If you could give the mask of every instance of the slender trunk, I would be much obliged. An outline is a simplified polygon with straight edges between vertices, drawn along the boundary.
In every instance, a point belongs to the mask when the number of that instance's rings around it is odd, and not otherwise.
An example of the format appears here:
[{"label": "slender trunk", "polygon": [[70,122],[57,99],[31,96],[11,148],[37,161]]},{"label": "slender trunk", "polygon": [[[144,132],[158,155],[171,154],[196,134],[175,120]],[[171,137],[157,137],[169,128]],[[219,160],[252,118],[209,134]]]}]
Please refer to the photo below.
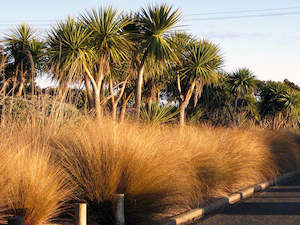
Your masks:
[{"label": "slender trunk", "polygon": [[105,89],[104,91],[105,87],[105,82],[103,81],[101,82],[100,91],[100,97],[102,101],[105,97]]},{"label": "slender trunk", "polygon": [[26,72],[27,71],[23,72],[23,69],[21,69],[20,74],[20,81],[18,91],[16,95],[17,97],[21,96],[24,88],[25,76],[26,76]]},{"label": "slender trunk", "polygon": [[12,96],[14,96],[17,83],[17,77],[16,77],[18,73],[18,69],[17,68],[16,75],[13,79],[13,84],[12,91],[11,95],[12,93]]},{"label": "slender trunk", "polygon": [[100,98],[100,90],[98,89],[99,90],[95,89],[97,90],[94,89],[94,102],[96,111],[96,115],[97,119],[100,119],[102,116],[102,110]]},{"label": "slender trunk", "polygon": [[126,110],[127,104],[127,103],[129,103],[124,100],[122,103],[120,115],[120,121],[121,123],[124,122]]},{"label": "slender trunk", "polygon": [[235,124],[237,127],[239,122],[238,119],[238,101],[239,99],[237,95],[234,102],[234,110],[235,120]]},{"label": "slender trunk", "polygon": [[121,108],[120,117],[120,122],[124,122],[126,111],[127,104],[131,97],[133,93],[132,91],[128,96],[124,99],[123,100]]},{"label": "slender trunk", "polygon": [[236,96],[234,104],[234,110],[237,115],[237,113],[238,99]]},{"label": "slender trunk", "polygon": [[117,104],[119,103],[115,102],[114,90],[113,85],[113,81],[111,77],[109,79],[109,88],[111,100],[112,106],[112,118],[115,122],[117,115],[116,115],[117,113]]},{"label": "slender trunk", "polygon": [[34,78],[35,70],[34,61],[31,53],[28,49],[26,52],[26,53],[29,59],[31,71],[31,94],[33,97],[35,92],[34,89]]},{"label": "slender trunk", "polygon": [[136,118],[139,119],[140,115],[141,102],[142,92],[143,80],[144,68],[144,64],[142,67],[138,69],[138,77],[136,87],[136,95],[135,102],[136,114]]},{"label": "slender trunk", "polygon": [[127,76],[125,80],[123,82],[120,90],[119,91],[119,92],[116,98],[115,97],[113,91],[113,84],[111,79],[110,82],[110,88],[112,103],[112,116],[113,120],[116,120],[117,118],[117,108],[118,104],[120,101],[124,93],[128,79],[129,79],[129,76]]},{"label": "slender trunk", "polygon": [[149,105],[151,105],[153,101],[155,102],[156,101],[155,88],[155,82],[153,78],[151,80],[150,98],[149,101]]},{"label": "slender trunk", "polygon": [[195,88],[194,99],[194,109],[197,105],[198,101],[201,97],[201,96],[203,89],[203,83],[201,80]]},{"label": "slender trunk", "polygon": [[197,81],[193,81],[193,82],[190,87],[185,97],[184,101],[181,102],[180,109],[180,126],[184,126],[185,124],[185,110],[189,102],[193,92],[195,88],[196,82]]},{"label": "slender trunk", "polygon": [[234,123],[235,119],[234,121],[234,117],[228,105],[226,103],[225,106],[227,110],[229,113],[232,123]]},{"label": "slender trunk", "polygon": [[22,93],[24,86],[24,80],[22,74],[21,77],[19,87],[17,92],[16,95],[18,97],[22,95]]},{"label": "slender trunk", "polygon": [[84,70],[88,77],[92,85],[93,89],[94,99],[93,98],[96,112],[96,116],[98,120],[101,119],[103,113],[102,109],[100,91],[104,76],[104,74],[103,73],[98,71],[98,76],[96,81],[87,67],[86,64],[83,64]]},{"label": "slender trunk", "polygon": [[0,94],[3,94],[1,95],[6,96],[6,91],[8,86],[11,79],[7,80],[5,80],[0,90]]},{"label": "slender trunk", "polygon": [[179,72],[177,72],[177,87],[179,94],[180,101],[183,101],[184,99],[184,97],[182,93],[181,87],[180,76]]},{"label": "slender trunk", "polygon": [[112,118],[115,122],[117,118],[117,104],[113,104],[112,107]]},{"label": "slender trunk", "polygon": [[92,109],[94,106],[93,98],[92,96],[91,89],[88,77],[85,75],[84,78],[85,85],[88,101],[89,109]]},{"label": "slender trunk", "polygon": [[148,49],[147,49],[144,54],[142,59],[138,67],[137,74],[138,76],[136,88],[136,97],[135,101],[136,113],[136,118],[139,119],[140,115],[141,103],[142,93],[143,79],[144,71],[144,67],[146,60],[146,59],[148,55]]},{"label": "slender trunk", "polygon": [[185,107],[182,103],[180,106],[180,125],[181,127],[184,126],[185,122]]},{"label": "slender trunk", "polygon": [[158,90],[156,94],[156,101],[159,105],[160,101],[160,90]]},{"label": "slender trunk", "polygon": [[64,101],[64,99],[66,95],[68,87],[68,82],[65,80],[60,80],[60,83],[58,89],[58,98],[62,101]]}]

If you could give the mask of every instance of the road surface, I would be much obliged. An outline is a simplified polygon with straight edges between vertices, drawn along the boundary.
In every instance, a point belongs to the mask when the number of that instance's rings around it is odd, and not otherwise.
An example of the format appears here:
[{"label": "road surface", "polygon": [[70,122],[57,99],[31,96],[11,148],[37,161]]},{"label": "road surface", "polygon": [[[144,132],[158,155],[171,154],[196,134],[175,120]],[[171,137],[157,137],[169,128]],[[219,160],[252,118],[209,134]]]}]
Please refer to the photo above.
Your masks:
[{"label": "road surface", "polygon": [[192,225],[300,225],[300,175],[297,175],[288,182],[289,183],[271,187],[267,190],[261,193],[257,193],[252,197],[243,201],[224,210],[208,216]]}]

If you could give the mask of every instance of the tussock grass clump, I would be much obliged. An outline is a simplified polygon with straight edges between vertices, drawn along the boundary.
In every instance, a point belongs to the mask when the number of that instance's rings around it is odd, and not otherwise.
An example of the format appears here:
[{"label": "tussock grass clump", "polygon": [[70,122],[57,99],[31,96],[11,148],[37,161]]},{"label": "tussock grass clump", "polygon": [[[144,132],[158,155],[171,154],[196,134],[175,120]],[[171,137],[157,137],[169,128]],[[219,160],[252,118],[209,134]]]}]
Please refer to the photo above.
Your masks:
[{"label": "tussock grass clump", "polygon": [[270,151],[274,158],[274,162],[276,167],[279,171],[281,173],[300,169],[300,141],[299,143],[300,137],[299,133],[295,130],[281,130],[277,131],[267,131],[264,133],[265,137],[264,136],[265,141],[269,147],[269,151]]},{"label": "tussock grass clump", "polygon": [[[258,133],[251,130],[239,129],[233,129],[205,127],[185,127],[183,130],[173,129],[169,138],[175,139],[177,143],[184,150],[181,152],[189,152],[189,164],[197,175],[197,180],[198,184],[196,186],[201,197],[205,199],[212,197],[222,197],[242,188],[246,187],[270,178],[276,175],[278,171],[274,162],[272,154],[263,137]],[[197,202],[191,205],[197,205]]]},{"label": "tussock grass clump", "polygon": [[173,125],[153,125],[130,122],[120,123],[104,118],[97,120],[86,118],[51,123],[52,116],[41,123],[36,120],[27,121],[11,120],[11,125],[2,124],[0,135],[0,155],[3,162],[0,166],[0,216],[6,218],[9,214],[18,214],[19,209],[23,210],[27,224],[42,224],[57,220],[69,213],[69,204],[80,201],[88,202],[88,224],[115,224],[112,209],[112,196],[116,193],[125,193],[125,215],[126,223],[133,225],[137,224],[146,225],[156,224],[162,219],[202,205],[213,198],[223,197],[241,189],[269,179],[280,173],[299,169],[300,157],[300,136],[298,131],[292,130],[269,131],[260,129],[216,128],[209,126],[190,126],[180,127]]},{"label": "tussock grass clump", "polygon": [[44,224],[57,220],[59,215],[67,210],[68,205],[66,203],[73,198],[73,187],[67,182],[65,173],[56,163],[51,160],[51,153],[46,147],[45,143],[40,142],[41,139],[35,138],[32,141],[32,136],[26,136],[28,130],[15,130],[15,135],[5,137],[1,134],[1,145],[0,143],[1,154],[6,155],[5,173],[0,177],[6,181],[6,189],[2,197],[7,210],[2,216],[15,215],[22,215],[25,219],[25,224],[37,225]]},{"label": "tussock grass clump", "polygon": [[[5,175],[7,174],[7,166],[8,164],[11,160],[11,155],[4,153],[6,152],[0,151],[0,156],[1,160],[0,167],[0,223],[3,224],[6,222],[6,219],[9,214],[8,213],[8,209],[5,198],[6,194],[8,190],[8,186],[7,183],[8,179]],[[1,151],[1,146],[0,149]]]},{"label": "tussock grass clump", "polygon": [[[186,163],[180,154],[167,145],[164,139],[153,132],[158,131],[150,126],[146,129],[138,125],[118,124],[108,120],[104,120],[98,124],[91,121],[68,128],[60,133],[52,139],[51,145],[57,157],[61,159],[61,165],[70,176],[70,181],[73,185],[78,187],[78,197],[88,202],[91,208],[89,219],[91,224],[114,224],[111,208],[112,195],[116,193],[125,193],[126,197],[126,221],[130,224],[155,224],[155,219],[161,218],[160,214],[164,215],[177,213],[187,209],[188,206],[186,198],[192,190],[191,180],[191,175],[183,169]],[[101,212],[100,216],[94,217]]]}]

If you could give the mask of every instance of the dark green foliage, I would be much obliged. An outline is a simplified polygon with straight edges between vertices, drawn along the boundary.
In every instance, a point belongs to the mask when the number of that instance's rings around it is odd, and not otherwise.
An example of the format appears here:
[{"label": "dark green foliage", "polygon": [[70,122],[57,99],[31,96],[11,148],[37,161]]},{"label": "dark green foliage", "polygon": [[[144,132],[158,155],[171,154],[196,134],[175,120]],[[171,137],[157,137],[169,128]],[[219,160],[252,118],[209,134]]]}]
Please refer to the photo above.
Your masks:
[{"label": "dark green foliage", "polygon": [[267,82],[266,85],[261,88],[260,93],[260,103],[261,101],[260,107],[260,111],[263,117],[264,116],[270,115],[274,116],[279,113],[283,113],[287,116],[294,115],[296,115],[300,106],[300,96],[299,92],[294,90],[290,88],[286,85],[282,83],[278,82]]},{"label": "dark green foliage", "polygon": [[152,123],[153,124],[158,124],[167,123],[173,121],[174,121],[175,117],[178,113],[178,111],[176,107],[175,106],[165,105],[161,105],[158,103],[154,103],[150,104],[146,104],[142,106],[141,111],[141,120],[144,122]]}]

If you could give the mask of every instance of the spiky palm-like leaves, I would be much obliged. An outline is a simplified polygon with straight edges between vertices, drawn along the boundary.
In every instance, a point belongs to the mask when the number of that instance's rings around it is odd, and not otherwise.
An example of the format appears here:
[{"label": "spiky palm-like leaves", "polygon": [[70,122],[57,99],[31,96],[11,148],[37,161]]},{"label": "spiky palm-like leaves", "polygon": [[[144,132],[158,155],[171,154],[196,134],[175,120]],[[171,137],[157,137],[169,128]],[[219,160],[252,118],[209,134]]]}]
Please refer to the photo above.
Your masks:
[{"label": "spiky palm-like leaves", "polygon": [[[255,87],[256,87],[255,82],[255,77],[253,73],[247,68],[241,68],[227,75],[227,84],[228,90],[234,97],[235,98],[234,103],[234,109],[235,117],[237,117],[238,111],[238,106],[239,102],[243,99],[249,99],[250,96],[253,95]],[[237,118],[235,118],[235,123],[237,124],[238,123]]]},{"label": "spiky palm-like leaves", "polygon": [[34,30],[32,27],[25,24],[20,25],[4,38],[3,42],[4,42],[6,47],[6,51],[8,54],[8,60],[14,69],[14,76],[19,79],[19,88],[17,94],[19,97],[24,89],[24,84],[31,73],[32,86],[33,86],[35,74],[35,67],[40,68],[44,54],[44,50],[45,46],[44,43],[36,38]]},{"label": "spiky palm-like leaves", "polygon": [[261,89],[259,94],[261,99],[260,100],[260,113],[264,119],[271,119],[273,125],[273,129],[279,128],[290,122],[293,124],[298,121],[300,105],[300,96],[299,92],[291,89],[284,84],[277,82],[267,82]]},{"label": "spiky palm-like leaves", "polygon": [[146,9],[142,9],[139,22],[141,25],[144,34],[142,38],[144,39],[143,46],[144,51],[145,50],[146,54],[153,56],[159,61],[164,60],[173,59],[178,57],[174,54],[173,47],[173,43],[167,38],[170,31],[176,26],[179,21],[181,17],[179,10],[174,10],[170,7],[165,4],[160,5],[150,6],[149,5]]},{"label": "spiky palm-like leaves", "polygon": [[81,21],[77,21],[69,18],[67,21],[60,24],[53,31],[49,39],[50,46],[53,46],[51,53],[54,63],[58,69],[63,68],[64,73],[68,73],[68,77],[75,75],[85,79],[86,87],[89,90],[89,83],[91,83],[93,88],[93,96],[91,96],[99,118],[101,114],[101,106],[100,91],[105,74],[106,75],[110,75],[110,63],[111,61],[115,62],[125,58],[127,48],[129,43],[126,36],[127,34],[123,32],[123,27],[127,25],[130,21],[128,18],[124,18],[111,7],[106,8],[101,8],[81,15]]},{"label": "spiky palm-like leaves", "polygon": [[[183,62],[181,67],[180,65],[179,73],[180,77],[177,78],[178,88],[181,97],[180,100],[180,124],[183,125],[185,117],[185,110],[191,98],[192,94],[194,94],[194,103],[196,104],[198,98],[201,96],[203,85],[208,85],[212,84],[217,83],[219,76],[217,70],[221,68],[223,61],[222,56],[218,47],[212,43],[204,40],[198,42],[186,45],[186,49],[183,53]],[[185,91],[181,90],[180,80],[185,80],[187,87]]]},{"label": "spiky palm-like leaves", "polygon": [[19,63],[21,61],[26,59],[27,57],[26,52],[29,48],[31,42],[34,38],[34,33],[35,33],[32,27],[27,25],[28,24],[22,24],[15,27],[17,28],[13,30],[12,29],[11,34],[7,34],[3,41],[5,42],[7,46],[6,50],[10,53],[9,55],[10,59],[15,61],[15,63]]},{"label": "spiky palm-like leaves", "polygon": [[178,113],[178,111],[176,107],[174,106],[166,105],[162,105],[162,106],[158,103],[154,103],[150,104],[146,104],[142,106],[141,111],[141,119],[142,121],[154,124],[160,124],[170,122],[173,120]]},{"label": "spiky palm-like leaves", "polygon": [[169,33],[176,25],[179,21],[181,17],[179,10],[174,10],[170,7],[165,4],[160,5],[150,6],[141,10],[143,11],[138,15],[136,23],[141,44],[137,47],[137,51],[142,54],[139,60],[133,59],[136,63],[136,73],[137,77],[136,94],[136,108],[137,118],[139,118],[141,103],[142,87],[143,83],[144,67],[146,60],[150,57],[154,57],[157,62],[164,61],[171,59],[177,59],[177,57],[173,50],[173,44],[167,36]]},{"label": "spiky palm-like leaves", "polygon": [[94,48],[88,45],[88,42],[90,37],[90,33],[87,28],[85,28],[81,22],[77,21],[73,18],[69,18],[65,21],[63,21],[57,24],[51,31],[48,38],[49,52],[49,65],[57,79],[62,80],[60,79],[68,80],[77,79],[82,75],[83,71],[83,65],[87,59],[93,58],[94,52]]},{"label": "spiky palm-like leaves", "polygon": [[66,91],[68,81],[80,81],[85,80],[86,88],[88,96],[89,104],[91,107],[93,104],[93,99],[90,88],[87,84],[89,84],[88,78],[84,75],[84,65],[90,64],[94,64],[93,60],[94,60],[95,51],[93,46],[89,46],[89,40],[91,33],[85,28],[81,22],[69,17],[67,20],[59,22],[51,31],[48,37],[48,41],[49,67],[53,74],[55,79],[59,80],[60,86],[59,97],[63,98]]},{"label": "spiky palm-like leaves", "polygon": [[123,31],[125,27],[132,22],[129,17],[125,17],[116,10],[111,7],[106,8],[101,8],[97,10],[94,9],[83,14],[81,18],[84,24],[88,29],[91,33],[90,44],[95,47],[99,59],[105,60],[107,61],[103,62],[108,64],[105,66],[109,66],[109,60],[114,62],[118,62],[127,58],[128,48],[129,46],[128,33]]},{"label": "spiky palm-like leaves", "polygon": [[197,43],[193,45],[188,45],[187,50],[184,54],[185,61],[184,62],[181,71],[184,77],[188,77],[190,81],[194,81],[194,80],[202,82],[204,84],[210,84],[218,82],[218,74],[215,69],[219,69],[223,62],[222,57],[220,53],[220,49],[217,46],[210,42],[205,40],[202,40]]},{"label": "spiky palm-like leaves", "polygon": [[227,78],[229,89],[236,97],[241,97],[241,96],[253,93],[255,86],[255,77],[251,71],[249,69],[245,68],[241,68],[229,74]]},{"label": "spiky palm-like leaves", "polygon": [[124,17],[111,7],[106,8],[101,8],[97,10],[93,10],[82,15],[81,18],[84,24],[91,33],[90,41],[90,45],[94,47],[96,55],[95,60],[95,69],[94,73],[90,73],[87,69],[86,65],[85,70],[87,77],[90,81],[94,90],[96,111],[99,118],[101,114],[101,106],[100,91],[103,81],[106,76],[110,75],[110,62],[116,63],[127,58],[128,47],[131,45],[128,39],[128,34],[124,32],[124,28],[132,21],[128,17]]},{"label": "spiky palm-like leaves", "polygon": [[274,115],[280,112],[284,112],[289,114],[292,113],[296,112],[300,105],[300,96],[298,92],[293,90],[289,88],[285,85],[280,83],[271,82],[271,83],[266,84],[262,89],[260,93],[261,101],[261,111],[262,115],[266,116],[267,115]]}]

